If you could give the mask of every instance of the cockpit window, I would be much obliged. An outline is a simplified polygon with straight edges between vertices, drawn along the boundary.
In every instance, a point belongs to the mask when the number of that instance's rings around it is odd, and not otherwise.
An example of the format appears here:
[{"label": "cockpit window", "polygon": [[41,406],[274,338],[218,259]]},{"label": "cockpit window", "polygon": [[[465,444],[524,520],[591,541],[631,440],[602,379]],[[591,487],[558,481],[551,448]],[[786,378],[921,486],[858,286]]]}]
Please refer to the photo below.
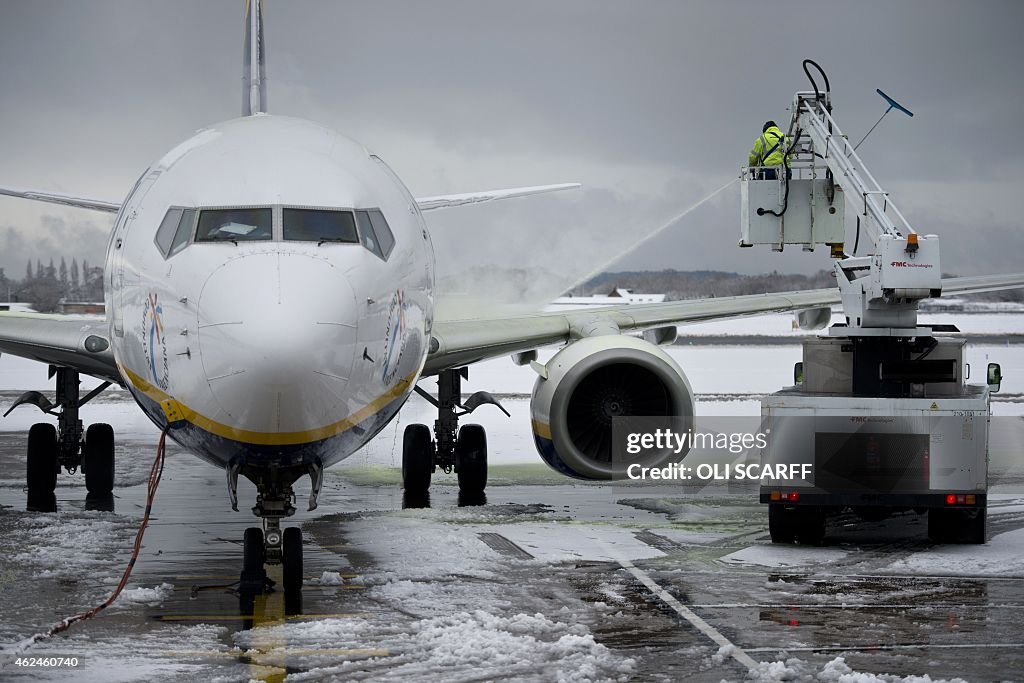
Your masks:
[{"label": "cockpit window", "polygon": [[166,259],[176,254],[187,246],[195,221],[195,210],[176,207],[172,207],[168,211],[158,229],[154,241],[162,256]]},{"label": "cockpit window", "polygon": [[197,242],[232,241],[230,242],[272,240],[272,208],[240,209],[204,209],[200,213],[196,238]]},{"label": "cockpit window", "polygon": [[394,245],[395,240],[383,215],[377,208],[369,211],[359,211],[355,212],[361,240],[364,246],[383,260],[387,259]]},{"label": "cockpit window", "polygon": [[369,210],[369,216],[385,259],[389,257],[395,242],[393,235],[381,211],[377,209]]},{"label": "cockpit window", "polygon": [[157,246],[161,254],[166,258],[176,231],[178,227],[183,213],[183,209],[172,207],[167,212],[156,233],[155,240]]},{"label": "cockpit window", "polygon": [[333,210],[283,208],[282,215],[283,239],[287,241],[303,241],[330,242],[359,243],[353,212]]},{"label": "cockpit window", "polygon": [[187,246],[192,233],[192,229],[195,223],[195,209],[185,209],[182,213],[181,219],[173,238],[167,258],[175,255]]}]

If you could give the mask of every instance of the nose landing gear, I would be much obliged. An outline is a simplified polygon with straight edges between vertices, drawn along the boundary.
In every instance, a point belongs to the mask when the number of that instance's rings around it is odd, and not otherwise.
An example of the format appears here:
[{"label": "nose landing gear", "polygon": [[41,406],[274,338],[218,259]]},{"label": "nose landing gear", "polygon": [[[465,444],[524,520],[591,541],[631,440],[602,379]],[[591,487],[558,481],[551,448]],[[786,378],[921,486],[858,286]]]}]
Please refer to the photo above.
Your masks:
[{"label": "nose landing gear", "polygon": [[[295,514],[293,482],[303,475],[310,474],[313,485],[310,500],[310,510],[315,509],[322,480],[322,466],[317,462],[307,467],[299,467],[249,473],[258,490],[256,505],[251,510],[263,520],[263,528],[251,527],[246,529],[243,539],[243,564],[239,592],[251,599],[252,595],[268,592],[276,582],[268,578],[268,566],[279,578],[288,604],[300,604],[303,575],[303,540],[301,531],[298,527],[281,528],[281,520]],[[228,468],[228,483],[233,505],[237,502],[237,475],[246,473],[245,468],[233,462]]]}]

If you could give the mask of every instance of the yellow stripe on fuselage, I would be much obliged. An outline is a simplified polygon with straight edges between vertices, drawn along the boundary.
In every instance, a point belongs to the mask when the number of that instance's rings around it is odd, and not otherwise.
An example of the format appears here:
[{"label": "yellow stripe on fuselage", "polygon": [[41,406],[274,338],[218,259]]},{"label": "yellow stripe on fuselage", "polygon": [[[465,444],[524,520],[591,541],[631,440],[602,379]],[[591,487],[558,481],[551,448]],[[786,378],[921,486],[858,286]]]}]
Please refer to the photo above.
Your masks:
[{"label": "yellow stripe on fuselage", "polygon": [[241,429],[218,422],[201,414],[187,406],[125,367],[119,366],[122,376],[126,378],[134,388],[159,404],[170,400],[183,418],[200,429],[221,437],[248,444],[277,446],[284,445],[299,445],[326,439],[346,431],[370,418],[405,392],[417,376],[415,372],[400,380],[394,387],[359,410],[340,421],[315,429],[292,432],[265,432]]}]

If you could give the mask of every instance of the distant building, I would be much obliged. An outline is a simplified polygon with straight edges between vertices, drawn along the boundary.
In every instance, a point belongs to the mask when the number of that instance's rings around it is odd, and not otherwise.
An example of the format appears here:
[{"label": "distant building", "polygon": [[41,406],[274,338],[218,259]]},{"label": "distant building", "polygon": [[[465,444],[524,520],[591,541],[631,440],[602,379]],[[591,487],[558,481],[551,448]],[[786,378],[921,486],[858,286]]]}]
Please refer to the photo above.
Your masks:
[{"label": "distant building", "polygon": [[105,312],[105,304],[102,302],[63,302],[60,306],[60,312],[64,314],[96,314],[103,315]]},{"label": "distant building", "polygon": [[660,303],[665,302],[666,294],[640,293],[634,293],[624,288],[614,288],[606,294],[589,296],[574,296],[570,295],[556,298],[547,306],[545,310],[564,310],[597,306],[617,306],[639,304]]}]

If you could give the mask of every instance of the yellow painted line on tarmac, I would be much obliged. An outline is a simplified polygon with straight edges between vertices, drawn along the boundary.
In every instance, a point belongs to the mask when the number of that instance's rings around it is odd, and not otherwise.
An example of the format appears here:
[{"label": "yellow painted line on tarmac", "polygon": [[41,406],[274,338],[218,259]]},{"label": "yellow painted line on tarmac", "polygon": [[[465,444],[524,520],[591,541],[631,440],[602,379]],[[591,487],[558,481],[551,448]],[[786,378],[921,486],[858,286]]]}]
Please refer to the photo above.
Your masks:
[{"label": "yellow painted line on tarmac", "polygon": [[[277,592],[267,595],[257,596],[255,600],[253,622],[253,626],[250,632],[254,646],[245,652],[250,661],[250,680],[258,680],[270,683],[282,683],[287,675],[287,669],[279,667],[267,667],[255,662],[252,652],[263,653],[280,648],[285,645],[279,632],[273,635],[264,633],[260,627],[277,625],[286,622],[283,592]],[[277,585],[283,586],[283,569],[281,564],[266,565],[267,577]]]},{"label": "yellow painted line on tarmac", "polygon": [[193,657],[218,657],[231,659],[260,657],[262,662],[269,658],[279,657],[318,656],[359,657],[383,657],[390,656],[390,650],[378,648],[312,648],[310,649],[289,649],[278,652],[260,652],[232,650],[213,650],[205,651],[201,650],[187,651],[164,651],[160,655],[172,658]]}]

